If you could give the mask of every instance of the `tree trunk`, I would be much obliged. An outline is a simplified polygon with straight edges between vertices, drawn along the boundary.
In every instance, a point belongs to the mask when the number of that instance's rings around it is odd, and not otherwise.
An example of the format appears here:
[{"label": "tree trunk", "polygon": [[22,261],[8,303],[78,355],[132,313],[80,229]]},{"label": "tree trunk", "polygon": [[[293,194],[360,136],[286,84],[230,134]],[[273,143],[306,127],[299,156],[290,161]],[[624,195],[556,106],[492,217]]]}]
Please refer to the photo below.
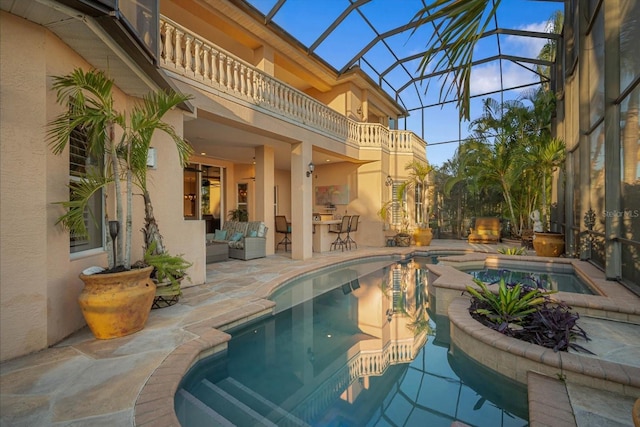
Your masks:
[{"label": "tree trunk", "polygon": [[145,225],[142,231],[143,231],[145,240],[145,248],[148,250],[155,241],[156,245],[153,254],[164,254],[165,250],[161,235],[156,221],[154,216],[152,204],[150,199],[150,195],[148,191],[144,189],[143,195],[145,206]]}]

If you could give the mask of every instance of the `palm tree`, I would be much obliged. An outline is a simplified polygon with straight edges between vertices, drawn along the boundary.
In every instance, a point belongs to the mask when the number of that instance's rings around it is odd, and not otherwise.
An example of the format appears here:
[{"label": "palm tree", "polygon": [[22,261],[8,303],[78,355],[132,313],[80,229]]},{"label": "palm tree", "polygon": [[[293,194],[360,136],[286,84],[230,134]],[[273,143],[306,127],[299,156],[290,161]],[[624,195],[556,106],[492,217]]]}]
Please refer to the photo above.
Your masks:
[{"label": "palm tree", "polygon": [[566,151],[565,143],[560,138],[542,138],[537,144],[533,145],[526,155],[529,161],[530,167],[534,168],[539,171],[540,188],[543,230],[548,232],[550,221],[550,216],[548,208],[548,202],[551,198],[552,177],[553,171],[563,163],[565,159]]},{"label": "palm tree", "polygon": [[474,132],[474,136],[465,144],[461,146],[461,157],[464,169],[472,176],[476,176],[478,185],[499,185],[508,210],[508,215],[513,224],[517,224],[516,219],[512,189],[521,175],[522,169],[522,149],[523,143],[526,138],[526,110],[519,101],[509,101],[502,103],[488,97],[483,104],[483,115],[472,122],[470,126]]},{"label": "palm tree", "polygon": [[[537,59],[553,62],[555,61],[557,52],[557,41],[549,39],[542,48],[538,55]],[[546,31],[555,34],[561,34],[564,20],[564,15],[562,11],[557,11],[552,14],[547,23]],[[543,86],[546,90],[550,89],[549,81],[551,80],[551,67],[544,65],[536,65],[537,71],[540,76],[541,80],[545,80]]]},{"label": "palm tree", "polygon": [[[69,105],[68,109],[49,124],[48,137],[54,154],[62,154],[72,133],[78,128],[86,132],[88,151],[93,155],[108,158],[108,166],[101,171],[89,172],[76,183],[70,186],[70,201],[60,203],[67,211],[56,221],[78,235],[87,236],[87,231],[84,216],[91,198],[101,190],[113,185],[116,202],[116,219],[119,229],[124,231],[124,239],[118,239],[117,259],[112,260],[110,267],[131,268],[131,258],[133,189],[134,184],[142,189],[148,218],[150,234],[156,237],[160,235],[151,229],[155,223],[146,185],[146,162],[152,136],[155,130],[165,131],[176,143],[181,163],[185,163],[190,151],[188,144],[176,134],[172,127],[161,121],[163,115],[179,104],[188,100],[189,96],[178,94],[174,92],[158,92],[144,97],[142,103],[133,107],[129,114],[114,109],[113,91],[114,81],[98,70],[86,71],[77,69],[67,75],[54,77],[53,89],[57,92],[57,102],[62,105]],[[123,212],[122,180],[126,186],[126,218]],[[121,137],[116,140],[116,127]]]},{"label": "palm tree", "polygon": [[399,200],[404,199],[404,195],[411,189],[415,189],[420,191],[420,193],[422,212],[416,212],[418,225],[422,228],[425,229],[429,228],[429,211],[430,207],[429,200],[429,178],[434,168],[427,162],[415,160],[405,165],[405,170],[409,171],[408,180],[402,183],[398,189],[398,196]]}]

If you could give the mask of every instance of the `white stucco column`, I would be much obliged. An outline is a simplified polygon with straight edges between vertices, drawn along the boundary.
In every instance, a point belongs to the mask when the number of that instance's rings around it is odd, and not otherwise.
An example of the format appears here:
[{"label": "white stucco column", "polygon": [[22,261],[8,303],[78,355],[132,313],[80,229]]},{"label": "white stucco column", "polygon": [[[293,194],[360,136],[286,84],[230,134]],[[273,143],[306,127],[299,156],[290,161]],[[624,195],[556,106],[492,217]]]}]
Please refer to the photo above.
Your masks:
[{"label": "white stucco column", "polygon": [[274,186],[275,182],[274,177],[274,160],[275,156],[273,148],[268,146],[260,146],[255,149],[255,160],[256,158],[255,171],[256,182],[255,191],[255,198],[256,208],[255,213],[257,219],[262,219],[269,229],[267,234],[266,255],[274,254],[275,230],[274,207]]},{"label": "white stucco column", "polygon": [[291,197],[292,231],[291,235],[292,243],[292,259],[307,259],[312,257],[312,178],[307,176],[306,172],[309,164],[312,159],[312,147],[311,143],[304,142],[292,145],[291,158]]}]

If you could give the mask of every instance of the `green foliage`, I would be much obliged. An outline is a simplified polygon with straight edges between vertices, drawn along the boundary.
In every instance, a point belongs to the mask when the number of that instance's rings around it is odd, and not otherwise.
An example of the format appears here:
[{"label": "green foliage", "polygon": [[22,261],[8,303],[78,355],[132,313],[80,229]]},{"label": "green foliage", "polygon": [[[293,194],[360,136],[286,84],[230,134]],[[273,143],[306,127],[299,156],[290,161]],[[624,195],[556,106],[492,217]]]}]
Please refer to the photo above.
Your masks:
[{"label": "green foliage", "polygon": [[236,209],[230,210],[228,214],[228,219],[232,221],[247,222],[248,220],[248,213],[247,211],[243,209],[238,208]]},{"label": "green foliage", "polygon": [[[53,77],[53,89],[56,93],[58,103],[66,110],[48,123],[47,138],[53,154],[63,154],[74,131],[80,130],[86,135],[88,152],[93,158],[106,158],[106,167],[99,171],[91,171],[70,187],[70,201],[59,202],[67,211],[56,221],[78,236],[87,236],[87,231],[84,220],[91,198],[103,188],[112,187],[116,203],[115,219],[120,225],[120,234],[117,241],[117,257],[112,267],[119,266],[129,268],[131,259],[133,186],[139,186],[146,194],[146,161],[153,134],[157,130],[164,132],[175,142],[181,164],[185,163],[192,150],[186,141],[177,134],[173,127],[163,122],[162,117],[169,111],[191,97],[171,91],[151,93],[127,111],[118,111],[114,106],[114,81],[102,71],[77,69],[66,75]],[[126,185],[123,191],[122,182]]]},{"label": "green foliage", "polygon": [[526,255],[526,248],[524,247],[501,247],[497,249],[498,253],[504,254],[507,255]]},{"label": "green foliage", "polygon": [[155,277],[158,282],[170,281],[174,287],[180,287],[179,279],[183,278],[186,274],[186,270],[193,265],[185,260],[182,255],[171,255],[168,253],[154,254],[156,244],[154,241],[145,252],[144,257],[144,261],[147,265],[155,267],[151,277]]},{"label": "green foliage", "polygon": [[485,283],[478,279],[474,279],[474,282],[480,289],[471,286],[467,286],[467,290],[478,303],[471,312],[483,316],[489,321],[501,328],[505,328],[510,324],[521,325],[526,316],[536,311],[543,303],[547,301],[547,295],[556,291],[547,291],[537,288],[530,288],[518,283],[512,286],[508,286],[503,276],[499,281],[497,293],[492,292]]}]

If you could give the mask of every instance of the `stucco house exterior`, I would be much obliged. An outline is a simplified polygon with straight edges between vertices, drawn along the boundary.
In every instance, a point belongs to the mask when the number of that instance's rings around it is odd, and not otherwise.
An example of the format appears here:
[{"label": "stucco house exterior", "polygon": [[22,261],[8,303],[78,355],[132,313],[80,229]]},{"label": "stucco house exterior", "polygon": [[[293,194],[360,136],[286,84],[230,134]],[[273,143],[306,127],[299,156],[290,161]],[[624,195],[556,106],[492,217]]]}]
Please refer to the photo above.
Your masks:
[{"label": "stucco house exterior", "polygon": [[[357,67],[340,76],[319,58],[306,54],[287,34],[259,26],[250,11],[226,1],[137,1],[24,0],[2,2],[0,15],[1,249],[1,362],[46,348],[85,326],[76,298],[83,286],[77,275],[87,267],[107,264],[107,253],[104,223],[89,242],[79,241],[55,224],[62,208],[54,202],[66,200],[71,173],[69,152],[55,156],[46,142],[47,124],[62,111],[52,90],[52,77],[66,74],[77,68],[102,70],[115,80],[117,107],[127,109],[148,92],[171,88],[194,97],[164,117],[196,150],[187,169],[183,169],[167,135],[155,134],[148,172],[155,213],[167,248],[194,263],[189,272],[191,286],[203,283],[206,275],[205,235],[224,222],[230,209],[247,209],[250,220],[263,221],[268,227],[267,256],[276,251],[275,215],[285,215],[292,224],[291,258],[306,259],[313,256],[313,214],[360,215],[358,245],[384,246],[386,228],[377,213],[394,191],[385,181],[401,182],[406,176],[405,165],[412,160],[426,160],[426,142],[410,131],[397,130],[398,120],[408,113]],[[135,198],[134,230],[142,228],[142,199]],[[134,259],[142,256],[142,232],[134,237]],[[113,210],[108,198],[102,209],[108,214]]]}]

